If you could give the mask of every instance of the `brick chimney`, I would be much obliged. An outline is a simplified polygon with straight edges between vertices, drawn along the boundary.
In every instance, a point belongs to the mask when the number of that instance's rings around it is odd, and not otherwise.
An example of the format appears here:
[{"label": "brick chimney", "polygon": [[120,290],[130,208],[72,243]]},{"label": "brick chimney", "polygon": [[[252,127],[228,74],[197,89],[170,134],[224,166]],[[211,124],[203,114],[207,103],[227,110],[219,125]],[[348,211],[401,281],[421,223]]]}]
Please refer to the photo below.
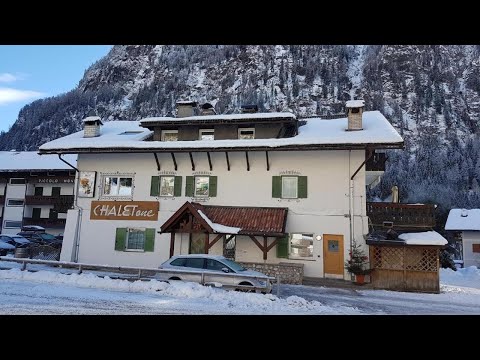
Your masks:
[{"label": "brick chimney", "polygon": [[177,112],[176,117],[178,118],[185,117],[194,116],[198,115],[198,111],[197,102],[193,101],[177,101],[176,104],[176,108]]},{"label": "brick chimney", "polygon": [[84,119],[83,118],[84,130],[84,138],[97,137],[101,135],[100,126],[103,125],[103,124],[99,116],[89,116]]},{"label": "brick chimney", "polygon": [[363,130],[362,118],[364,105],[364,100],[350,100],[346,102],[348,122],[348,127],[345,131],[354,131]]}]

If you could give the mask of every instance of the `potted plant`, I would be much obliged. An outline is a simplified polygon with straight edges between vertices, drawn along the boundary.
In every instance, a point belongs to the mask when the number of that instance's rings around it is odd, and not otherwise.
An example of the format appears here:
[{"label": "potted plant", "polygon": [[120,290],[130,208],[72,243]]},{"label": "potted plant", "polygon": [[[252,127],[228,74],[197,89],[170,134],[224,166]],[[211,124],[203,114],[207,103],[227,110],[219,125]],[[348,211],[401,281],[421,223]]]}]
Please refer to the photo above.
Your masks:
[{"label": "potted plant", "polygon": [[369,267],[369,261],[367,256],[362,248],[362,245],[357,244],[354,239],[350,252],[350,259],[345,262],[345,267],[348,272],[355,275],[355,282],[358,284],[364,284],[365,275],[369,274],[372,271]]}]

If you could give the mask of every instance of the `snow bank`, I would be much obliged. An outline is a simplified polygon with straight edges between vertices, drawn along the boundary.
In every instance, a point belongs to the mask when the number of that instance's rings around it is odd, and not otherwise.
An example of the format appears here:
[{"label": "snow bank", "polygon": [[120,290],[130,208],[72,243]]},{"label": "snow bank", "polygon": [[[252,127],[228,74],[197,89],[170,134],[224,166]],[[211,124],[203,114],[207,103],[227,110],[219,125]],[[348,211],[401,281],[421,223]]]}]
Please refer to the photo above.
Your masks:
[{"label": "snow bank", "polygon": [[238,233],[241,229],[242,228],[235,227],[231,227],[216,223],[213,223],[201,210],[197,210],[202,217],[214,231],[218,233],[233,234],[238,234]]},{"label": "snow bank", "polygon": [[405,241],[406,244],[411,245],[445,245],[448,243],[446,239],[438,233],[434,231],[427,231],[429,232],[406,233],[400,234],[398,238]]},{"label": "snow bank", "polygon": [[195,283],[177,281],[168,283],[155,280],[145,281],[133,281],[112,279],[108,277],[101,278],[91,274],[73,274],[69,275],[48,271],[29,272],[16,269],[0,271],[0,280],[21,280],[61,284],[80,287],[122,291],[129,292],[146,292],[176,298],[180,300],[200,300],[215,303],[215,308],[220,311],[224,309],[231,313],[233,309],[241,313],[296,314],[301,313],[324,314],[357,314],[361,312],[356,308],[347,306],[326,306],[317,301],[309,301],[297,296],[290,296],[283,300],[272,294],[265,295],[253,293],[246,293],[230,291],[208,287]]},{"label": "snow bank", "polygon": [[453,271],[452,269],[440,269],[440,280],[441,284],[468,287],[480,289],[480,269],[474,266],[469,267],[457,269],[457,271]]}]

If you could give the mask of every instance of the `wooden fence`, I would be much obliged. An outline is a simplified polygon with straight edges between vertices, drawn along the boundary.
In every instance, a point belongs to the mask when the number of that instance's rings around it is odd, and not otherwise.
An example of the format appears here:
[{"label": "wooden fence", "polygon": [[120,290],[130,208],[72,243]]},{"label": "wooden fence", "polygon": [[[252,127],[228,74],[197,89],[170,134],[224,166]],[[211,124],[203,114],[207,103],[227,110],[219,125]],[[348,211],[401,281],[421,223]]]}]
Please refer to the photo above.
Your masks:
[{"label": "wooden fence", "polygon": [[385,289],[403,291],[408,291],[440,293],[439,276],[439,246],[419,246],[413,245],[393,246],[383,245],[381,246],[370,246],[370,259],[372,271],[370,275],[373,287],[379,289]]}]

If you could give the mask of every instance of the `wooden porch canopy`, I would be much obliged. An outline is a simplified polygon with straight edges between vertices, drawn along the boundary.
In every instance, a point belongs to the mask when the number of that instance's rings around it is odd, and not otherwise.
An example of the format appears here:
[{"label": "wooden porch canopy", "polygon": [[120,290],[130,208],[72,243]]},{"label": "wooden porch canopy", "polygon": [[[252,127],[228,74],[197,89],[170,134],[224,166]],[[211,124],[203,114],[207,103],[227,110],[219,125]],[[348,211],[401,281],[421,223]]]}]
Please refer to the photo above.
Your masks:
[{"label": "wooden porch canopy", "polygon": [[[212,246],[225,235],[232,237],[236,235],[244,235],[249,237],[260,249],[263,253],[263,258],[267,260],[267,254],[277,243],[277,238],[285,236],[285,228],[288,208],[272,207],[247,207],[203,205],[198,203],[187,201],[184,205],[177,210],[161,227],[160,233],[171,233],[170,256],[173,256],[175,233],[205,233],[205,253],[207,253]],[[209,234],[218,234],[211,242]],[[273,237],[275,238],[269,245],[267,237]],[[259,241],[257,237],[263,237],[263,244]]]}]

